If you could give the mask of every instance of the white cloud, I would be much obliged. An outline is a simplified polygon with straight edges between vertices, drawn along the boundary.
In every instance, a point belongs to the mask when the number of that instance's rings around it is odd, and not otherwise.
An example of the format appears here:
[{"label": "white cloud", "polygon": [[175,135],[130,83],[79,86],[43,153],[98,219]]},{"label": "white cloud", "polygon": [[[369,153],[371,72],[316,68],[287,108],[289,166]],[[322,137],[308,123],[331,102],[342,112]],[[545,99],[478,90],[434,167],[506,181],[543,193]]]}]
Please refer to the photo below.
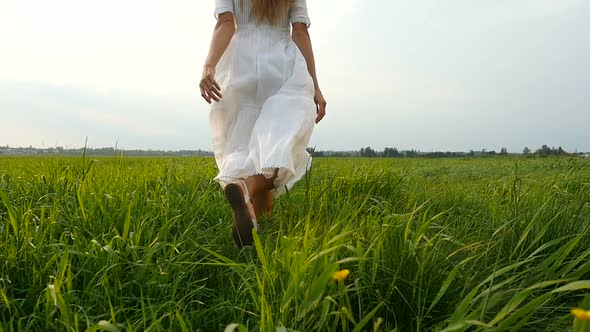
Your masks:
[{"label": "white cloud", "polygon": [[332,32],[341,29],[342,25],[353,21],[355,13],[358,11],[361,1],[359,0],[308,0],[308,9],[313,29],[319,30],[325,33],[328,32]]},{"label": "white cloud", "polygon": [[580,6],[584,4],[583,0],[521,0],[521,2],[516,2],[516,12],[526,17],[527,16],[535,17],[539,18],[553,15],[562,13]]},{"label": "white cloud", "polygon": [[6,4],[0,14],[0,30],[13,32],[3,36],[3,42],[0,46],[0,79],[44,82],[48,83],[85,86],[103,90],[117,89],[156,94],[190,95],[195,91],[201,63],[204,59],[213,25],[212,6],[203,6],[205,2],[184,0],[172,2],[127,0],[84,1],[62,0],[47,2],[25,0]]},{"label": "white cloud", "polygon": [[41,142],[52,145],[55,141],[78,145],[83,144],[84,137],[88,136],[94,146],[109,146],[119,139],[121,146],[131,148],[148,148],[153,147],[169,149],[209,148],[208,117],[207,112],[198,112],[193,100],[179,100],[175,98],[163,98],[147,95],[135,95],[124,93],[98,93],[78,87],[72,87],[34,83],[0,82],[0,144],[41,146]]},{"label": "white cloud", "polygon": [[[541,114],[538,126],[521,131],[513,130],[521,137],[546,137],[549,145],[554,137],[568,137],[566,132],[547,130],[553,109],[567,110],[572,126],[588,122],[586,113],[575,113],[574,109],[587,109],[588,103],[584,86],[588,76],[588,46],[581,31],[588,31],[589,2],[582,0],[482,0],[416,1],[307,0],[312,22],[311,32],[321,85],[329,103],[329,115],[318,129],[312,143],[321,146],[356,147],[389,139],[399,146],[425,147],[448,144],[461,148],[492,141],[505,124],[489,120],[501,113],[508,120],[520,121],[514,112]],[[0,86],[0,109],[4,126],[10,120],[10,128],[0,133],[0,144],[17,141],[38,146],[41,140],[80,143],[88,133],[94,145],[112,145],[118,136],[131,147],[207,148],[209,144],[207,120],[208,106],[199,99],[196,83],[207,52],[213,27],[213,0],[89,0],[3,1],[0,13],[0,29],[3,33],[0,45],[0,80],[13,84],[30,100],[10,101],[12,116],[7,116],[8,99],[19,93]],[[488,135],[473,144],[472,133],[453,124],[476,129],[487,111]],[[453,127],[456,141],[439,139],[447,126]],[[32,91],[23,89],[19,82],[36,82],[45,87]],[[551,91],[552,95],[538,99],[539,91]],[[47,123],[31,124],[30,118],[42,119]],[[53,89],[46,86],[64,86],[68,89]]]},{"label": "white cloud", "polygon": [[469,27],[469,30],[476,32],[482,30],[487,30],[496,26],[536,20],[545,19],[555,15],[559,15],[588,5],[582,0],[501,0],[491,1],[453,0],[451,1],[435,2],[430,12],[430,19],[443,22],[443,24],[460,24],[464,27]]}]

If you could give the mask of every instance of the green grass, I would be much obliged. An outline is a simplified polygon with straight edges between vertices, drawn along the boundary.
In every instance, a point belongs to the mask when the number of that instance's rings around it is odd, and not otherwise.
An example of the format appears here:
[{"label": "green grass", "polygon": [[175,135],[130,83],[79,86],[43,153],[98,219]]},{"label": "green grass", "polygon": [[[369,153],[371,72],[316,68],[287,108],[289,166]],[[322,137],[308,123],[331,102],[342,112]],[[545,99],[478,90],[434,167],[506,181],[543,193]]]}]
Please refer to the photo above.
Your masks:
[{"label": "green grass", "polygon": [[[560,158],[523,159],[509,158],[471,159],[316,159],[311,173],[277,202],[272,220],[265,220],[254,249],[237,250],[230,237],[231,215],[218,185],[211,180],[217,172],[212,158],[0,158],[0,331],[219,331],[234,323],[251,331],[511,331],[565,331],[574,325],[568,310],[578,305],[590,287],[590,160]],[[349,268],[351,275],[341,283],[331,279],[332,272]]]}]

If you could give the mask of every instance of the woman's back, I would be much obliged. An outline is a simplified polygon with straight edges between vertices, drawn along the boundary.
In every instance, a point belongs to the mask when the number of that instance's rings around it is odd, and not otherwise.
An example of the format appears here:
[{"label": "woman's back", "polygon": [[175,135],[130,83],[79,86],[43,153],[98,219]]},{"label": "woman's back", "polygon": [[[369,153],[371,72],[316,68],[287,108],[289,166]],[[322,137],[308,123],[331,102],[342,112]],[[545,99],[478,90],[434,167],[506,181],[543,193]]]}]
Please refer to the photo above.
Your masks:
[{"label": "woman's back", "polygon": [[[307,27],[310,23],[307,15],[306,0],[216,0],[215,14],[218,18],[200,86],[202,96],[207,102],[216,101],[211,107],[210,124],[214,153],[219,172],[215,179],[224,187],[226,197],[233,211],[232,235],[239,247],[253,244],[252,228],[257,227],[256,217],[271,210],[273,198],[284,193],[301,179],[311,164],[311,157],[306,149],[315,124],[325,113],[325,103],[317,82],[314,59]],[[256,203],[249,198],[255,197]]]},{"label": "woman's back", "polygon": [[238,30],[242,29],[243,30],[255,28],[262,30],[270,29],[284,31],[289,31],[291,27],[291,23],[299,22],[304,23],[309,26],[311,24],[307,14],[306,2],[299,0],[294,1],[290,8],[286,9],[286,13],[278,13],[276,24],[271,24],[266,20],[261,20],[252,14],[253,0],[216,0],[217,4],[216,5],[215,15],[230,11],[233,12]]}]

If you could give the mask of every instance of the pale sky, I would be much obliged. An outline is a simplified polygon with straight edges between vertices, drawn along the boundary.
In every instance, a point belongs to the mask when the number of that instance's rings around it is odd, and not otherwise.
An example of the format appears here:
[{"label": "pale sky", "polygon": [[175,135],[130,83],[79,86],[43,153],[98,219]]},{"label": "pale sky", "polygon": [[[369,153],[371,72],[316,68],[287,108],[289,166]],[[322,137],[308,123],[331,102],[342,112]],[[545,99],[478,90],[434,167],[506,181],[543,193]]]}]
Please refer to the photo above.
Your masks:
[{"label": "pale sky", "polygon": [[[535,149],[541,145],[560,146],[569,151],[590,151],[590,1],[586,0],[308,0],[311,22],[310,32],[316,55],[320,85],[328,102],[328,115],[316,128],[309,145],[321,150],[357,150],[364,146],[437,151],[499,150],[520,151],[525,146]],[[208,121],[209,106],[200,98],[197,85],[215,21],[213,15],[214,0],[51,0],[0,0],[0,145],[81,147],[87,137],[91,147],[118,146],[125,149],[211,149]]]}]

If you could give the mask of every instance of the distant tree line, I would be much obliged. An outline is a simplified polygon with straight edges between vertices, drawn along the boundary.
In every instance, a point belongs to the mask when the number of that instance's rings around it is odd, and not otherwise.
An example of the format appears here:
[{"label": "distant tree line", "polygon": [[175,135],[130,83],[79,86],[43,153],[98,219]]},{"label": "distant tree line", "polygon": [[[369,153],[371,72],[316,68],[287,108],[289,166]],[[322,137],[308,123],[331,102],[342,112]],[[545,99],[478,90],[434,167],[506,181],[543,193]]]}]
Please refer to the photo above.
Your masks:
[{"label": "distant tree line", "polygon": [[524,148],[522,154],[527,155],[532,154],[544,156],[558,156],[571,155],[571,153],[569,153],[563,150],[561,146],[560,145],[557,149],[554,147],[549,148],[547,145],[542,145],[542,147],[538,149],[533,153],[531,153],[531,150],[527,147]]},{"label": "distant tree line", "polygon": [[[387,147],[382,151],[377,151],[369,146],[363,147],[359,150],[349,151],[319,151],[313,148],[306,149],[313,157],[347,157],[388,158],[412,158],[416,157],[439,158],[468,157],[505,156],[512,155],[531,156],[579,156],[590,157],[590,153],[572,153],[564,151],[561,146],[557,148],[543,145],[533,152],[530,148],[526,147],[519,153],[514,153],[508,152],[507,148],[501,148],[498,153],[494,150],[488,151],[485,149],[478,151],[471,150],[468,152],[453,152],[449,151],[423,152],[414,149],[408,150],[399,150],[395,147]],[[213,156],[213,152],[202,150],[182,150],[176,151],[154,150],[122,150],[111,147],[99,148],[77,148],[71,149],[60,147],[45,148],[39,149],[31,146],[27,147],[11,147],[7,145],[5,146],[0,146],[0,155],[50,155],[79,156],[85,153],[91,156],[116,156],[120,155],[131,156]]]},{"label": "distant tree line", "polygon": [[557,148],[553,147],[550,148],[546,145],[542,145],[542,147],[533,152],[526,146],[521,153],[510,153],[506,147],[501,148],[499,152],[492,150],[488,151],[485,149],[478,151],[471,150],[468,152],[453,152],[449,151],[423,152],[412,149],[410,150],[399,150],[396,148],[385,147],[383,151],[377,151],[369,146],[363,147],[357,151],[342,152],[338,151],[318,151],[311,148],[307,148],[309,153],[316,157],[352,157],[381,158],[412,158],[416,157],[437,158],[470,157],[503,156],[513,155],[532,156],[581,156],[590,157],[590,153],[571,153],[567,152],[560,147]]},{"label": "distant tree line", "polygon": [[213,156],[213,153],[205,150],[180,150],[176,151],[158,150],[144,150],[140,149],[132,150],[122,150],[111,147],[99,148],[75,148],[71,149],[60,147],[43,148],[39,149],[31,146],[27,147],[18,147],[0,146],[0,155],[51,155],[74,156],[82,155],[85,153],[90,156],[113,156],[117,155],[134,156]]}]

